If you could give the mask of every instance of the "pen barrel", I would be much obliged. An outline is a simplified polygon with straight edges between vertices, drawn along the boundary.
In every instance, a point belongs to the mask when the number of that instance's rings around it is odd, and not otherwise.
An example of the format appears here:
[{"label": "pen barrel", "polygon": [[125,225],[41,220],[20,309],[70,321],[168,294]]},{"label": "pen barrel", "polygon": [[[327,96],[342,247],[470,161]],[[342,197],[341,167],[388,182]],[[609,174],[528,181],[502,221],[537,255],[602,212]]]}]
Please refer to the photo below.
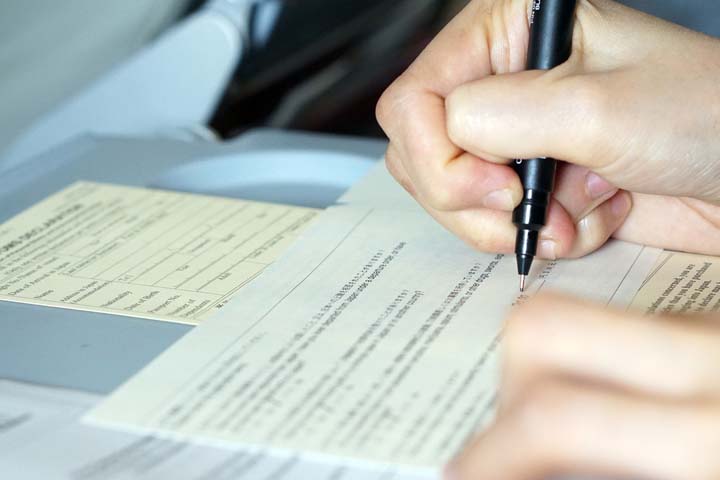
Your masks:
[{"label": "pen barrel", "polygon": [[521,203],[513,212],[513,224],[524,230],[538,231],[546,224],[547,216],[551,195],[554,189],[557,162],[551,158],[535,158],[516,163],[515,169],[519,176],[524,189],[524,197]]},{"label": "pen barrel", "polygon": [[[554,187],[557,164],[553,158],[535,158],[516,161],[514,167],[520,178],[524,191],[524,197],[521,203],[513,212],[513,222],[518,228],[515,251],[517,256],[518,274],[528,275],[537,250],[540,230],[545,226],[551,197]],[[575,10],[578,0],[534,0],[532,5],[530,34],[527,58],[527,70],[549,70],[567,61],[571,53]]]},{"label": "pen barrel", "polygon": [[567,61],[571,54],[574,18],[577,0],[534,0],[532,7],[530,37],[527,58],[527,70],[549,70]]},{"label": "pen barrel", "polygon": [[[532,7],[530,37],[527,60],[527,69],[536,69],[549,70],[565,62],[571,55],[574,18],[577,0],[534,0]],[[545,225],[547,212],[555,181],[556,161],[550,157],[516,161],[515,167],[524,188],[524,199],[514,212],[512,221],[521,229],[538,230]],[[525,235],[521,231],[518,235]]]}]

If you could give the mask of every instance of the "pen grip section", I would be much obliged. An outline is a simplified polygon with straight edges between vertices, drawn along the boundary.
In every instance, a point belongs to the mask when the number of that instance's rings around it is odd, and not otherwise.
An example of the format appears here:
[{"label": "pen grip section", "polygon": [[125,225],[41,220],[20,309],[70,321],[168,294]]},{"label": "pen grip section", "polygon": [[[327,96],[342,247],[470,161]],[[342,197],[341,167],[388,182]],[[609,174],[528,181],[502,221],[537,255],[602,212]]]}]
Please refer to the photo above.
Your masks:
[{"label": "pen grip section", "polygon": [[539,231],[546,223],[551,194],[554,189],[557,162],[551,158],[537,158],[528,160],[517,161],[514,166],[524,187],[524,196],[522,202],[513,212],[513,223],[520,228],[535,231]]}]

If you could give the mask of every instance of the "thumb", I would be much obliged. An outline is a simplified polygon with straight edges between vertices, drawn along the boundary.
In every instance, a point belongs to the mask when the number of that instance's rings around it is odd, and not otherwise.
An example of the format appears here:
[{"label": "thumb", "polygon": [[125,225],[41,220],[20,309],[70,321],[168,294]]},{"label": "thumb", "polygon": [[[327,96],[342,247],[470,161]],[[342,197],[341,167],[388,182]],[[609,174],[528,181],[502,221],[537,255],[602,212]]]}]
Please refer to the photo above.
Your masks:
[{"label": "thumb", "polygon": [[550,157],[591,168],[599,168],[603,159],[592,153],[607,149],[597,148],[603,140],[602,113],[606,108],[607,95],[599,84],[595,84],[586,76],[558,77],[558,70],[548,71],[529,71],[492,76],[457,87],[446,99],[446,117],[448,134],[453,143],[462,149],[490,161],[505,162],[509,159],[522,158]]}]

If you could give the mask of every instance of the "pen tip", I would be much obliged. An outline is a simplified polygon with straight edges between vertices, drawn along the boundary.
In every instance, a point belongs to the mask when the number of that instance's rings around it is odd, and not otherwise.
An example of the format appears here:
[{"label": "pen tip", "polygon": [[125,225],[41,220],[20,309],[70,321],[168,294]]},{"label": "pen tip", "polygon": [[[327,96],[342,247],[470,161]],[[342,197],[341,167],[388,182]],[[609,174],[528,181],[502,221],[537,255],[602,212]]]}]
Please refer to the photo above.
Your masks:
[{"label": "pen tip", "polygon": [[527,278],[526,275],[520,275],[520,291],[522,294],[525,290],[526,278]]}]

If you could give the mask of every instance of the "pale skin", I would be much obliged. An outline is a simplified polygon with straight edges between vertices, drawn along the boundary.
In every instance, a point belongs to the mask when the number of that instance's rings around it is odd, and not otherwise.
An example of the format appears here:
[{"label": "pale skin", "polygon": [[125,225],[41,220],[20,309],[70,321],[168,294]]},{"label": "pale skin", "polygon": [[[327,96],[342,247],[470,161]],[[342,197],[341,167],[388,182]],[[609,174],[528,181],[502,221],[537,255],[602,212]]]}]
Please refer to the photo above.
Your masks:
[{"label": "pale skin", "polygon": [[[387,169],[435,219],[478,250],[511,253],[516,231],[509,216],[522,197],[520,181],[508,165],[511,159],[549,156],[563,160],[547,227],[542,231],[539,255],[546,258],[578,257],[591,253],[612,237],[658,247],[720,256],[720,41],[675,26],[606,0],[580,0],[570,61],[549,72],[523,72],[527,52],[529,0],[473,0],[434,40],[406,72],[385,92],[378,105],[378,119],[391,141],[386,156]],[[569,298],[541,297],[514,311],[508,321],[499,413],[495,422],[448,466],[446,476],[451,479],[532,480],[567,474],[607,475],[613,478],[720,479],[720,317],[652,318],[604,310]]]}]

